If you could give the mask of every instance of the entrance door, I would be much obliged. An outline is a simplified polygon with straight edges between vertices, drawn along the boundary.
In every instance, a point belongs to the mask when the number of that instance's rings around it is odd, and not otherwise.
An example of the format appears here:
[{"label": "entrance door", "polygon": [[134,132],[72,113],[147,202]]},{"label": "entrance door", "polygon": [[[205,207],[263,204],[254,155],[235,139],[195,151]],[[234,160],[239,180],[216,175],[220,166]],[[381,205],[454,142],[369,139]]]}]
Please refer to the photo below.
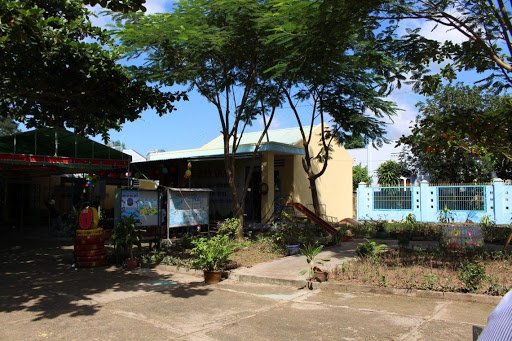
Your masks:
[{"label": "entrance door", "polygon": [[[251,189],[247,193],[245,200],[245,206],[246,222],[260,222],[261,220],[261,171],[253,171],[252,176],[249,187]],[[249,171],[249,167],[246,167],[246,178]]]}]

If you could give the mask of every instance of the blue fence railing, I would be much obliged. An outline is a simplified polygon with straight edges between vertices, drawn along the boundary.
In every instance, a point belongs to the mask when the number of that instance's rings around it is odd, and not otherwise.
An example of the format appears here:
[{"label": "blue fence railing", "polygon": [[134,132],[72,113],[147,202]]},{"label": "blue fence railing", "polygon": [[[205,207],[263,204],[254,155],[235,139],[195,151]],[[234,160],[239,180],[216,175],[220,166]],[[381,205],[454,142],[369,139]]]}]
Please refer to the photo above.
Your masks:
[{"label": "blue fence railing", "polygon": [[464,222],[468,220],[479,222],[483,217],[487,216],[498,224],[512,224],[512,185],[507,185],[500,179],[495,179],[492,184],[484,185],[468,185],[464,184],[445,186],[434,186],[425,181],[418,186],[396,187],[368,187],[364,184],[360,184],[357,191],[357,220],[404,220],[406,216],[412,213],[418,221],[429,222],[438,222],[440,213],[446,208],[451,211],[450,216],[456,222]]}]

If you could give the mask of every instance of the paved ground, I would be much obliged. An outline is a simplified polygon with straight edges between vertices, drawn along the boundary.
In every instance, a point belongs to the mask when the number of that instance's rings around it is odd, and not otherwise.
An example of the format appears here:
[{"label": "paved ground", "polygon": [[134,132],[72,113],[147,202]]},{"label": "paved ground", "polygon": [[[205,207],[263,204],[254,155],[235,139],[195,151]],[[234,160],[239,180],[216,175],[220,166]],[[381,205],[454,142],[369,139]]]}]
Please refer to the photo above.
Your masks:
[{"label": "paved ground", "polygon": [[485,325],[487,317],[495,305],[448,301],[444,299],[432,299],[364,293],[301,289],[296,286],[279,286],[241,282],[230,279],[215,285],[205,285],[200,278],[181,273],[171,273],[155,269],[141,269],[129,272],[114,267],[72,270],[71,265],[71,246],[49,243],[0,246],[0,340],[9,340],[243,340],[472,340],[472,325]]}]

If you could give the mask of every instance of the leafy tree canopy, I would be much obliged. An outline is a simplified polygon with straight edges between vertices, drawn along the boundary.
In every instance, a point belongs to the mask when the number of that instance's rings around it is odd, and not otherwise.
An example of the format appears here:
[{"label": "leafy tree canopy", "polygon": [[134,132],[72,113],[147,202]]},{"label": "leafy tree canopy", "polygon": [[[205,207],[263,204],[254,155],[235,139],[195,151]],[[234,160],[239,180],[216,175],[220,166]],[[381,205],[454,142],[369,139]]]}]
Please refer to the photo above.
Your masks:
[{"label": "leafy tree canopy", "polygon": [[366,145],[364,137],[360,135],[355,135],[357,136],[351,136],[351,137],[346,140],[348,141],[344,144],[344,148],[347,149],[351,149],[364,148]]},{"label": "leafy tree canopy", "polygon": [[365,183],[369,186],[372,182],[372,178],[368,173],[368,166],[362,167],[362,165],[360,164],[358,165],[353,166],[353,188],[355,191],[358,187],[360,182],[361,183]]},{"label": "leafy tree canopy", "polygon": [[[121,56],[115,46],[105,47],[110,41],[105,31],[91,25],[89,18],[91,14],[84,6],[84,2],[77,0],[48,0],[44,1],[30,0],[18,1],[0,0],[0,112],[24,124],[28,127],[53,126],[68,127],[77,133],[94,135],[102,133],[104,140],[108,140],[108,129],[119,129],[124,122],[136,120],[143,110],[153,106],[160,115],[173,109],[172,102],[180,97],[169,93],[163,93],[156,87],[146,85],[146,81],[134,79],[127,69],[117,63]],[[116,9],[123,5],[133,9],[142,1],[101,0],[87,2],[91,4],[98,3]]]},{"label": "leafy tree canopy", "polygon": [[[404,78],[400,73],[400,66],[388,48],[393,36],[393,30],[381,27],[379,21],[371,14],[378,9],[381,2],[363,2],[350,0],[307,1],[301,0],[288,0],[284,1],[271,1],[263,23],[272,34],[267,39],[267,45],[277,46],[274,65],[266,71],[283,80],[281,87],[286,100],[297,120],[301,133],[305,153],[302,164],[309,181],[314,211],[320,213],[319,201],[315,180],[325,173],[333,143],[344,143],[356,136],[366,136],[377,143],[382,142],[385,133],[384,124],[381,119],[395,114],[396,106],[385,98],[391,89]],[[316,119],[322,126],[320,152],[315,154],[310,151],[313,124]],[[303,120],[298,110],[298,106],[306,106],[310,108],[308,117]],[[307,125],[311,126],[309,131],[304,131]]]},{"label": "leafy tree canopy", "polygon": [[493,93],[478,87],[471,87],[458,84],[454,86],[446,86],[438,93],[430,97],[423,103],[418,104],[420,113],[409,137],[402,136],[400,143],[406,144],[412,154],[403,158],[411,168],[429,173],[433,181],[440,182],[457,182],[490,181],[492,177],[493,168],[496,161],[501,164],[509,159],[510,153],[509,145],[512,137],[508,128],[511,123],[511,104],[509,96],[497,96]]},{"label": "leafy tree canopy", "polygon": [[388,160],[380,165],[377,170],[378,181],[380,185],[398,185],[400,182],[400,177],[402,174],[402,165],[397,162],[392,160]]},{"label": "leafy tree canopy", "polygon": [[[499,91],[512,87],[512,27],[510,19],[511,4],[500,0],[388,0],[384,6],[383,17],[391,19],[390,23],[395,25],[398,21],[410,19],[419,19],[433,22],[441,28],[456,30],[467,39],[461,43],[455,43],[451,41],[441,42],[425,38],[419,29],[408,30],[407,34],[397,47],[400,52],[400,59],[406,63],[413,71],[412,79],[415,84],[415,90],[425,94],[433,94],[442,84],[443,79],[451,81],[456,79],[456,71],[473,70],[479,73],[489,71],[491,75],[485,75],[481,81],[483,85],[493,87]],[[432,74],[429,69],[429,65],[433,62],[446,64],[438,74]]]},{"label": "leafy tree canopy", "polygon": [[8,117],[1,117],[0,115],[0,136],[11,135],[12,135],[20,131],[18,128],[18,123],[17,123],[10,118]]}]

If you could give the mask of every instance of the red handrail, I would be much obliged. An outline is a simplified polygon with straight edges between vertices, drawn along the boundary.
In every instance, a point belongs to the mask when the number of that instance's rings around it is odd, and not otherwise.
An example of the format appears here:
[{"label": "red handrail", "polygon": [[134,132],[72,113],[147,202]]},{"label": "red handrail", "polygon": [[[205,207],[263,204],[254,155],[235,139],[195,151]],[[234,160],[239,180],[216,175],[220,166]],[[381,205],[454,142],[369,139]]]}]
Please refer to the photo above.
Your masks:
[{"label": "red handrail", "polygon": [[292,207],[298,210],[304,214],[308,219],[314,222],[317,226],[321,228],[332,236],[333,235],[337,233],[337,230],[332,226],[313,212],[301,204],[299,203],[295,203],[291,202],[293,203],[288,203],[287,206]]}]

